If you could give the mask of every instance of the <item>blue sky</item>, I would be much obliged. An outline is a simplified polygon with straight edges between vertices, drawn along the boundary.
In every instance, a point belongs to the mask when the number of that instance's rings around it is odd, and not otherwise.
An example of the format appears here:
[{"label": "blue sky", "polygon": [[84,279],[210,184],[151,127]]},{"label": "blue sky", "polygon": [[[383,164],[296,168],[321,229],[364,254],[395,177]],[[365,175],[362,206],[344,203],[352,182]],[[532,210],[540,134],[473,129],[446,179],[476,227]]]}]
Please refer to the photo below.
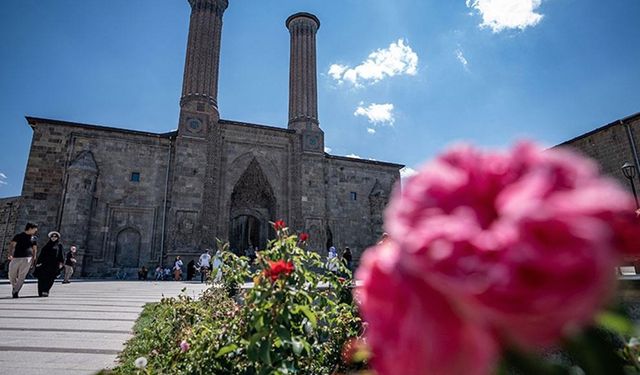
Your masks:
[{"label": "blue sky", "polygon": [[[322,22],[318,35],[318,88],[320,121],[330,153],[402,163],[415,168],[455,141],[468,141],[485,147],[506,147],[518,138],[532,138],[545,145],[554,145],[615,120],[640,111],[640,2],[634,0],[419,0],[231,0],[224,17],[218,101],[222,118],[286,127],[288,102],[289,35],[283,24],[289,15],[302,10],[316,14]],[[190,9],[186,0],[9,0],[0,2],[0,129],[0,197],[20,195],[32,133],[24,118],[28,115],[163,133],[176,128]]]}]

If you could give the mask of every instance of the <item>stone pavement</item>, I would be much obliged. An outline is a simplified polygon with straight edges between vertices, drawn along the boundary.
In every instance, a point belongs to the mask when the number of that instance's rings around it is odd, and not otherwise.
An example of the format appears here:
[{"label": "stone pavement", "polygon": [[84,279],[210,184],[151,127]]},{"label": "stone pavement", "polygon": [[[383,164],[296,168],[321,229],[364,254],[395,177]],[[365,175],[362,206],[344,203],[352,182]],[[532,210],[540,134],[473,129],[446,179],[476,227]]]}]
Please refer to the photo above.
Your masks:
[{"label": "stone pavement", "polygon": [[80,281],[64,285],[56,281],[49,298],[37,298],[37,285],[32,282],[25,284],[20,293],[20,299],[11,299],[11,286],[0,281],[0,374],[13,374],[28,375],[35,374],[60,375],[91,374],[114,365],[117,354],[123,349],[123,343],[131,337],[131,330],[145,303],[158,301],[164,296],[177,296],[185,286],[187,295],[196,296],[204,289],[204,285],[190,282],[116,281]]}]

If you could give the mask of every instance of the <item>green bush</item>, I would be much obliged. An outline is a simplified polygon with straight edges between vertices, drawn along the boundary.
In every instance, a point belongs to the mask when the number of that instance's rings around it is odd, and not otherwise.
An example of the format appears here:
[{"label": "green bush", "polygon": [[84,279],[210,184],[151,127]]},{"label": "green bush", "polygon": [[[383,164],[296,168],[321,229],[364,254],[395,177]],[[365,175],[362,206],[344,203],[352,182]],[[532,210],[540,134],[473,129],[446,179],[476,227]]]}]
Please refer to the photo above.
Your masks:
[{"label": "green bush", "polygon": [[[120,357],[120,365],[111,372],[118,374],[145,373],[156,374],[331,374],[356,369],[366,365],[345,363],[341,357],[344,345],[361,334],[362,325],[350,292],[350,272],[340,263],[337,273],[328,271],[318,254],[305,251],[297,236],[288,234],[287,228],[276,225],[278,238],[270,242],[268,249],[260,253],[252,272],[247,258],[236,256],[228,251],[228,245],[218,244],[223,257],[222,275],[223,285],[213,285],[197,300],[184,296],[174,299],[170,298],[146,307],[135,328],[135,337],[128,342]],[[135,360],[143,356],[147,363],[143,369],[136,368]],[[237,289],[247,280],[253,280],[255,286],[245,289]]]}]

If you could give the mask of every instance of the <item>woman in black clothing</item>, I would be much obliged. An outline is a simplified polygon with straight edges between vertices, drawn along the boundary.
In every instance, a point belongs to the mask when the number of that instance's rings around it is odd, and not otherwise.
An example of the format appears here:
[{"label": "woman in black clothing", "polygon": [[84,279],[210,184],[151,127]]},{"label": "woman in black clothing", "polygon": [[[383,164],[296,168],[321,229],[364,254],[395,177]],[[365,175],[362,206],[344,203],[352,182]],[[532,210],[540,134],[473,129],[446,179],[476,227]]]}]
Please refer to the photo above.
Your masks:
[{"label": "woman in black clothing", "polygon": [[34,274],[38,280],[38,295],[41,297],[47,297],[56,277],[57,277],[64,261],[63,254],[63,250],[62,246],[59,242],[60,234],[54,231],[49,233],[49,241],[42,249],[38,257]]}]

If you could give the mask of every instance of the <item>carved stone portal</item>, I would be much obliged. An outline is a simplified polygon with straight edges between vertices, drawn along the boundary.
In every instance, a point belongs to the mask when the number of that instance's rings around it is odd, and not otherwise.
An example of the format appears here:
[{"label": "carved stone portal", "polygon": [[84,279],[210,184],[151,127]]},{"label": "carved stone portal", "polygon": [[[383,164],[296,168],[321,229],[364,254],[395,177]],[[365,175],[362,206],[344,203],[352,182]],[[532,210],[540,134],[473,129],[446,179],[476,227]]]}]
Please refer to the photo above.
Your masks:
[{"label": "carved stone portal", "polygon": [[273,221],[276,209],[276,200],[272,188],[257,161],[253,159],[235,186],[231,196],[230,215],[229,238],[231,249],[242,252],[250,246],[258,246],[260,250],[265,248],[269,238],[273,238],[275,234],[268,222]]}]

